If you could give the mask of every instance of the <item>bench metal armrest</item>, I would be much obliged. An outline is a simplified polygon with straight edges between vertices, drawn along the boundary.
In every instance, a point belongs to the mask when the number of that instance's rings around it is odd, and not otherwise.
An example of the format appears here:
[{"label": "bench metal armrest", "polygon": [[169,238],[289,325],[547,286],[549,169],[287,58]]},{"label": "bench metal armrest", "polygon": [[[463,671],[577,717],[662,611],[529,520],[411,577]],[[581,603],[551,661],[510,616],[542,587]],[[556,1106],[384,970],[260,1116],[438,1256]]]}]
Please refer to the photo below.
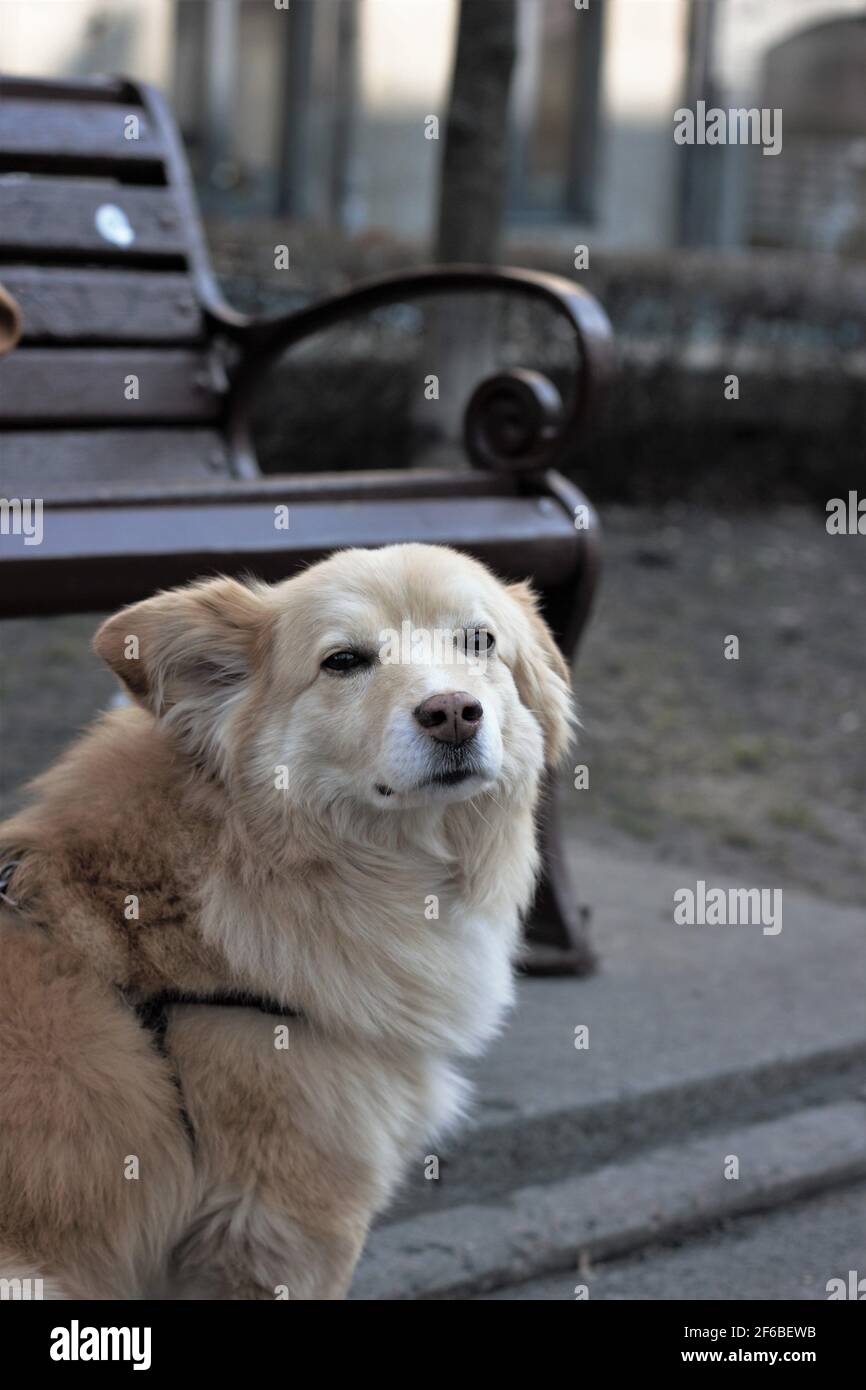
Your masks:
[{"label": "bench metal armrest", "polygon": [[[613,334],[605,312],[594,297],[571,280],[547,273],[507,267],[495,268],[471,265],[448,265],[392,274],[363,283],[342,294],[275,318],[249,321],[235,333],[241,345],[241,357],[234,381],[235,390],[245,398],[270,361],[293,345],[356,314],[430,294],[440,295],[456,291],[516,291],[545,303],[567,321],[574,335],[577,352],[576,378],[569,410],[563,411],[555,388],[541,373],[512,371],[491,378],[476,390],[467,410],[467,443],[476,463],[513,472],[552,466],[567,459],[586,418],[598,400],[613,370]],[[501,448],[501,431],[497,430],[496,412],[507,412],[510,426],[517,422],[528,443],[514,452]]]}]

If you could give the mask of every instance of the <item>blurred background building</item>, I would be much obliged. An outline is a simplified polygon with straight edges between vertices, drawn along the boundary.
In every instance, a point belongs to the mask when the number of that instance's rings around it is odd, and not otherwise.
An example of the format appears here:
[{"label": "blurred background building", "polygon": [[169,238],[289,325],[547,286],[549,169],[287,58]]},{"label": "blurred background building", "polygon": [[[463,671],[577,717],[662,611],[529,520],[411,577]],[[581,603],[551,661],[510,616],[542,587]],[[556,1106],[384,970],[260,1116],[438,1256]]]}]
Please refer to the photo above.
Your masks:
[{"label": "blurred background building", "polygon": [[[463,0],[346,0],[3,0],[0,70],[33,75],[125,74],[163,87],[176,114],[194,172],[216,269],[231,302],[254,313],[288,309],[368,276],[435,259],[500,259],[576,277],[602,300],[615,327],[620,367],[586,460],[576,460],[574,474],[593,496],[640,500],[698,495],[725,503],[837,495],[862,481],[866,409],[866,0]],[[334,330],[305,368],[302,353],[263,390],[259,457],[266,468],[331,466],[358,456],[379,467],[403,455],[420,427],[409,338],[429,363],[429,316],[414,334],[378,324],[370,339]],[[782,109],[782,149],[769,157],[755,144],[688,145],[675,142],[676,111],[705,107]],[[544,325],[485,335],[553,373],[556,344]],[[480,318],[461,305],[462,405],[487,360],[478,354]],[[745,384],[733,410],[720,385],[731,373]],[[274,268],[275,245],[291,246],[290,268]],[[463,107],[455,123],[454,72],[462,72]],[[465,35],[474,26],[474,66],[465,67]]]},{"label": "blurred background building", "polygon": [[[866,8],[861,0],[592,0],[584,10],[570,0],[518,0],[518,56],[511,88],[507,230],[540,241],[591,239],[593,247],[643,249],[690,245],[803,247],[866,256]],[[169,92],[191,154],[205,208],[238,216],[285,214],[355,234],[379,229],[413,241],[429,242],[434,224],[441,140],[425,138],[425,119],[445,116],[458,8],[454,0],[42,0],[4,0],[1,67],[21,74],[120,72],[157,83]],[[759,149],[730,145],[680,157],[672,139],[673,111],[698,97],[712,106],[784,106],[785,160],[761,158]]]}]

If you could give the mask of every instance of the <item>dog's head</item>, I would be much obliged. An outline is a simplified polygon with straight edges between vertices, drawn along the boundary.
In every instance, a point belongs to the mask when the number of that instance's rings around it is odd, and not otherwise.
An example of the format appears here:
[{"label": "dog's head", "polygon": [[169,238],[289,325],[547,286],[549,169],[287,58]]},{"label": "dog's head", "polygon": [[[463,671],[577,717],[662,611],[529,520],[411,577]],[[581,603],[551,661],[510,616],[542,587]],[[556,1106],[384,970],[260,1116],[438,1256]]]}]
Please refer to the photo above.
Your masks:
[{"label": "dog's head", "polygon": [[120,612],[101,626],[94,649],[191,756],[224,779],[281,790],[291,803],[315,811],[346,802],[388,812],[429,803],[467,800],[485,791],[519,795],[535,785],[544,766],[556,763],[567,748],[573,717],[567,668],[526,584],[503,585],[481,564],[444,547],[410,544],[379,549],[342,551],[276,587],[218,579],[165,593]]}]

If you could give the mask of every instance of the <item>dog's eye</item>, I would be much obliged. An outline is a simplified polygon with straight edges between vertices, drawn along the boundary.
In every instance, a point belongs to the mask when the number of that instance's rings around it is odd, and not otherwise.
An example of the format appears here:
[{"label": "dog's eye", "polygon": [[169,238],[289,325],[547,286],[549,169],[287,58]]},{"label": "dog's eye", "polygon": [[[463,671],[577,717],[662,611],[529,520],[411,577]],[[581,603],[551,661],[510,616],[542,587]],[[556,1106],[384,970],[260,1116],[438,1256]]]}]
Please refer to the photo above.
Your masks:
[{"label": "dog's eye", "polygon": [[334,653],[327,657],[321,664],[322,669],[328,670],[340,674],[348,674],[370,664],[368,656],[353,650],[345,649]]},{"label": "dog's eye", "polygon": [[467,630],[466,635],[466,649],[469,654],[479,654],[491,652],[495,646],[495,636],[486,629],[478,627]]}]

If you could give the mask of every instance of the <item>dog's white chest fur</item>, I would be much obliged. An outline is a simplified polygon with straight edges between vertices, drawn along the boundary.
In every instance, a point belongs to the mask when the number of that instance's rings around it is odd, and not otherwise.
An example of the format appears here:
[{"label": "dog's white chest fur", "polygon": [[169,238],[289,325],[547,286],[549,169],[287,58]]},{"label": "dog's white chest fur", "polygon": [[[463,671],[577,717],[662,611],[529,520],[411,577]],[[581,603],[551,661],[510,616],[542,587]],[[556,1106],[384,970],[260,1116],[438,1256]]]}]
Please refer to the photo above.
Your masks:
[{"label": "dog's white chest fur", "polygon": [[[363,1203],[372,1213],[386,1205],[401,1177],[465,1111],[468,1087],[453,1065],[456,1056],[477,1053],[496,1031],[514,994],[510,957],[517,922],[470,912],[457,899],[440,900],[440,917],[426,918],[408,910],[383,917],[356,900],[349,941],[359,945],[360,960],[351,950],[332,915],[305,928],[289,907],[278,920],[247,904],[246,915],[225,884],[205,917],[205,934],[211,943],[245,942],[231,963],[239,978],[295,1004],[302,1017],[288,1023],[249,1010],[178,1008],[169,1039],[200,1140],[202,1192],[222,1194],[216,1206],[211,1194],[184,1245],[185,1258],[197,1267],[225,1243],[228,1230],[240,1239],[249,1222],[264,1221],[261,1201],[250,1206],[246,1193],[255,1188],[260,1139],[244,1135],[240,1167],[223,1171],[223,1134],[236,1126],[235,1111],[239,1103],[286,1153],[286,1171],[290,1176],[295,1133],[312,1134],[323,1152],[346,1154],[350,1177],[364,1187]],[[277,1243],[295,1248],[298,1233],[284,1229]],[[263,1272],[262,1281],[279,1280],[279,1260]],[[196,1096],[207,1096],[207,1110],[197,1114]]]},{"label": "dog's white chest fur", "polygon": [[440,1056],[476,1054],[495,1032],[513,996],[511,957],[518,928],[518,906],[500,901],[493,910],[482,911],[461,901],[446,880],[425,884],[395,863],[391,882],[384,874],[357,873],[341,892],[329,883],[320,892],[314,883],[292,884],[291,878],[250,900],[226,878],[214,885],[201,920],[204,939],[224,954],[229,968],[244,988],[265,992],[309,1017],[324,1032],[345,1040]]}]

